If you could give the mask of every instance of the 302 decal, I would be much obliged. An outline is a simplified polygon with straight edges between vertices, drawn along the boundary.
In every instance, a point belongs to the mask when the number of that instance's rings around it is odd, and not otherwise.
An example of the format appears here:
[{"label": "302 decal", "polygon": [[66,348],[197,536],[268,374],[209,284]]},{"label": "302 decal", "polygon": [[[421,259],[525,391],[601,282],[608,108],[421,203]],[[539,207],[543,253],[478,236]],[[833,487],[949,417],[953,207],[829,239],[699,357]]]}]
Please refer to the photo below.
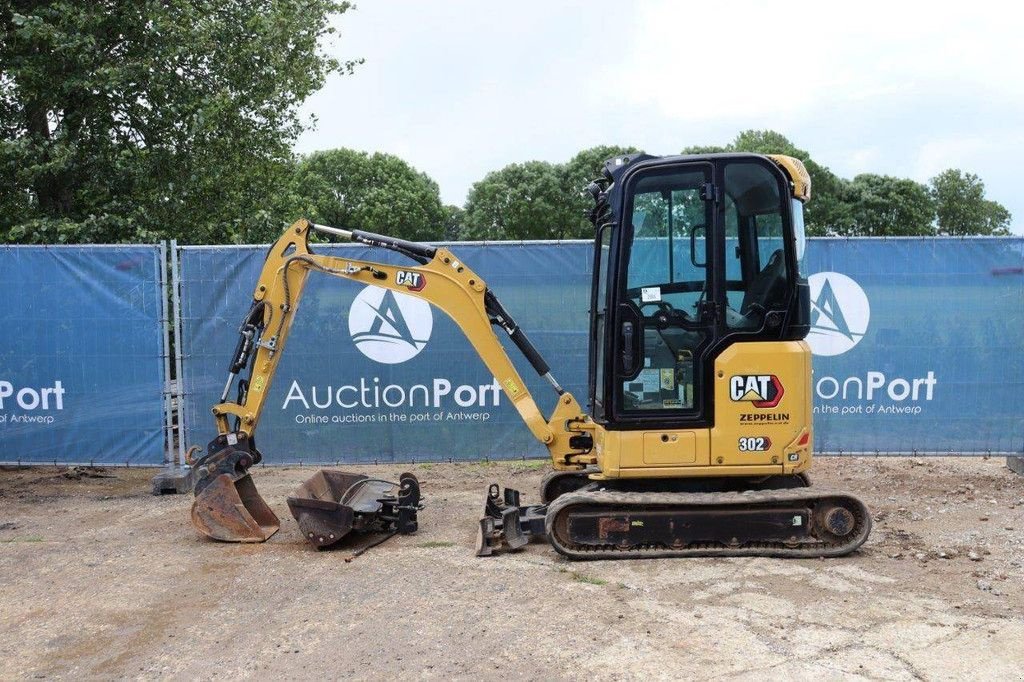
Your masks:
[{"label": "302 decal", "polygon": [[771,440],[767,437],[741,437],[738,441],[738,449],[742,452],[757,452],[770,450],[771,444]]}]

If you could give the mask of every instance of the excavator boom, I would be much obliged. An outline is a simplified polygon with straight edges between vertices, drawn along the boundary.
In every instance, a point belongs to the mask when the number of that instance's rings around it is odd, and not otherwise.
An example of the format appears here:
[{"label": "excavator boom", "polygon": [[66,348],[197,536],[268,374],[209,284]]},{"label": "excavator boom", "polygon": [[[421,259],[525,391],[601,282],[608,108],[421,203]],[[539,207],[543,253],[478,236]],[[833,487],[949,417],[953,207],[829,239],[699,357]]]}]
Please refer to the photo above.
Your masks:
[{"label": "excavator boom", "polygon": [[[309,273],[316,272],[404,293],[425,300],[445,312],[461,329],[536,439],[549,448],[555,468],[575,471],[594,463],[588,438],[589,420],[574,397],[559,386],[546,362],[482,278],[447,249],[355,230],[344,230],[298,220],[269,250],[254,292],[252,306],[243,321],[220,402],[213,409],[219,435],[207,446],[206,454],[193,462],[197,477],[192,517],[194,526],[205,535],[224,541],[259,542],[268,538],[280,527],[276,517],[257,492],[247,470],[262,459],[253,439],[280,359],[284,351]],[[313,253],[309,246],[309,235],[314,231],[401,253],[417,264],[399,266]],[[552,418],[544,417],[493,329],[499,326],[559,396]],[[231,386],[237,386],[237,397],[230,400]]]}]

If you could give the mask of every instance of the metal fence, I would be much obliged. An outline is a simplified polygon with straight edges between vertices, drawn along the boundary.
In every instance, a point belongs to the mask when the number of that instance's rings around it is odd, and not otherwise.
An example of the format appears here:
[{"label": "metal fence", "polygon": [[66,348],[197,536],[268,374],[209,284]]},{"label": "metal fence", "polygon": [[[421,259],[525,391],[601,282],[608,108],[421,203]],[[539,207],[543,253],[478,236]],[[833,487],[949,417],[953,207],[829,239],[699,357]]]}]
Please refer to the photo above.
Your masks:
[{"label": "metal fence", "polygon": [[169,411],[165,291],[160,273],[167,253],[164,246],[0,246],[0,289],[4,303],[0,308],[0,439],[0,462],[48,463],[160,464],[164,457]]},{"label": "metal fence", "polygon": [[[812,287],[816,449],[827,454],[1002,454],[1024,452],[1024,417],[1014,397],[1024,392],[1024,238],[911,239],[814,239],[809,243],[804,266]],[[268,400],[257,439],[268,462],[356,462],[538,457],[546,454],[493,385],[491,377],[452,322],[427,306],[383,299],[383,291],[314,274]],[[551,365],[564,386],[582,399],[586,391],[587,327],[592,246],[589,242],[457,244],[450,247],[495,289]],[[189,438],[204,443],[212,434],[208,408],[218,397],[237,325],[248,306],[265,251],[264,247],[187,247],[182,250],[182,347],[185,358],[185,418]],[[400,355],[383,354],[364,333],[375,318],[358,312],[385,306],[421,344]],[[551,390],[522,362],[519,369],[545,412],[554,404]],[[352,245],[325,249],[354,258],[390,259],[395,255]]]},{"label": "metal fence", "polygon": [[[150,464],[181,459],[188,444],[204,444],[214,435],[210,406],[218,399],[240,319],[249,305],[266,247],[183,247],[179,246],[0,247],[0,286],[6,303],[0,314],[0,462]],[[805,261],[812,291],[816,449],[825,454],[1024,454],[1024,416],[1016,400],[1024,388],[1024,238],[811,239]],[[503,459],[544,456],[454,323],[438,311],[369,287],[313,274],[256,438],[269,464]],[[581,398],[585,395],[591,248],[590,242],[458,243],[450,246],[494,288],[549,361],[564,386]],[[544,411],[553,407],[551,391],[512,349],[510,353]],[[400,256],[359,246],[328,246],[322,252],[394,262]]]}]

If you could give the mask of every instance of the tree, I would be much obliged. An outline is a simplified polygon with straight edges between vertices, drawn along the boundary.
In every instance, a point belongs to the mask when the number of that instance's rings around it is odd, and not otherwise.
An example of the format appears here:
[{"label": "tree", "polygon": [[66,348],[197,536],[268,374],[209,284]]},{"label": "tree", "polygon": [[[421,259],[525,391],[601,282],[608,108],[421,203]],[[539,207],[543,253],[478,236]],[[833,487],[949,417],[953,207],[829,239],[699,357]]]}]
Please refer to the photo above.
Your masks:
[{"label": "tree", "polygon": [[443,225],[443,236],[446,241],[455,241],[463,239],[465,224],[465,212],[463,208],[455,205],[445,205],[443,208],[444,212]]},{"label": "tree", "polygon": [[1011,213],[999,203],[985,198],[985,185],[978,176],[958,169],[948,169],[930,180],[930,193],[936,205],[937,226],[940,234],[951,235],[1008,235]]},{"label": "tree", "polygon": [[805,224],[809,235],[842,234],[848,233],[851,225],[847,194],[848,190],[847,182],[813,160],[808,152],[795,146],[790,140],[780,133],[769,130],[748,130],[740,133],[731,145],[734,150],[766,154],[781,154],[800,159],[804,164],[811,178],[811,199],[805,207]]},{"label": "tree", "polygon": [[805,209],[805,226],[809,235],[846,234],[851,228],[851,216],[849,211],[847,182],[834,174],[828,168],[813,161],[808,152],[795,146],[790,140],[780,133],[769,130],[747,130],[739,133],[731,143],[724,147],[711,145],[691,146],[682,150],[682,154],[702,154],[728,152],[746,152],[762,154],[782,154],[797,158],[803,162],[811,178],[812,196]]},{"label": "tree", "polygon": [[589,215],[594,203],[592,198],[585,190],[589,183],[602,176],[605,161],[615,157],[636,153],[641,150],[631,146],[600,145],[580,151],[568,163],[561,165],[562,187],[567,207],[574,217],[566,228],[565,237],[570,238],[592,238],[594,231]]},{"label": "tree", "polygon": [[471,187],[465,207],[465,238],[488,240],[562,239],[571,235],[579,220],[572,201],[567,200],[565,192],[565,171],[558,166],[542,161],[532,161],[520,164],[511,164],[498,171],[490,173]]},{"label": "tree", "polygon": [[382,153],[369,154],[349,149],[335,149],[313,153],[299,162],[293,180],[294,191],[299,197],[294,212],[325,224],[382,233],[410,240],[436,240],[445,237],[446,220],[450,217],[441,202],[437,183],[396,156]]},{"label": "tree", "polygon": [[331,71],[351,72],[356,62],[340,63],[319,51],[320,40],[334,32],[330,20],[351,8],[339,0],[163,0],[159,2],[87,2],[80,0],[17,0],[0,10],[0,63],[5,64],[0,80],[0,240],[26,242],[148,241],[171,236],[187,242],[222,242],[242,238],[262,225],[282,223],[287,217],[270,213],[265,200],[288,176],[292,143],[307,124],[298,114],[298,104],[322,86]]},{"label": "tree", "polygon": [[711,145],[692,145],[685,148],[681,151],[681,154],[686,155],[701,155],[722,153],[726,153],[734,150],[727,146]]},{"label": "tree", "polygon": [[862,174],[855,177],[849,187],[850,191],[852,226],[848,234],[856,236],[885,236],[934,235],[935,205],[926,186],[911,180],[873,174]]}]

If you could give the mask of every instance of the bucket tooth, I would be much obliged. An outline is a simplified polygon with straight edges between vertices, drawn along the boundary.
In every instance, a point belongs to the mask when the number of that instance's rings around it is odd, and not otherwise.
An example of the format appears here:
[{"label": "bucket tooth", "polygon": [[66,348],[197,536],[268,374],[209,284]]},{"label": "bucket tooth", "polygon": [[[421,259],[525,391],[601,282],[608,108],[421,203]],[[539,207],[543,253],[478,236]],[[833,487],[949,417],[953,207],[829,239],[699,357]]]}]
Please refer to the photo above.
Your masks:
[{"label": "bucket tooth", "polygon": [[219,541],[256,543],[265,541],[280,529],[280,523],[278,518],[258,493],[250,474],[246,473],[236,479],[231,474],[223,473],[203,487],[194,500],[191,513],[193,526],[208,537]]}]

